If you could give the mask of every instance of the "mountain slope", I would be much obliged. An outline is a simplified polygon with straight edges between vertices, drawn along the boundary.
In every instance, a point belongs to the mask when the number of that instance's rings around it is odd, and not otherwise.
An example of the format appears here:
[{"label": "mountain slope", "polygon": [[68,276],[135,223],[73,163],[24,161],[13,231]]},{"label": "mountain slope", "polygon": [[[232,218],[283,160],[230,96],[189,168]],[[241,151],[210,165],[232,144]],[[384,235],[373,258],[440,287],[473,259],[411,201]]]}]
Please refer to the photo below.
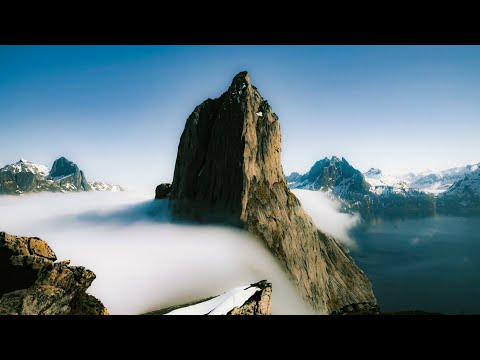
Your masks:
[{"label": "mountain slope", "polygon": [[472,165],[468,165],[460,167],[452,168],[436,172],[430,171],[414,174],[416,173],[410,173],[402,178],[408,183],[410,187],[434,194],[438,194],[448,190],[454,183],[463,179],[467,175],[472,173],[478,169],[480,164],[476,164]]},{"label": "mountain slope", "polygon": [[480,212],[480,168],[478,168],[474,171],[467,174],[460,180],[454,183],[446,192],[439,194],[437,204],[438,209],[443,212],[478,213]]},{"label": "mountain slope", "polygon": [[217,99],[208,99],[198,106],[188,118],[180,140],[170,198],[170,206],[174,217],[178,219],[192,219],[205,222],[226,222],[240,226],[263,241],[284,266],[305,298],[319,311],[328,314],[352,304],[370,304],[375,308],[376,302],[370,283],[364,274],[333,238],[329,237],[317,230],[312,220],[304,211],[299,201],[287,188],[280,157],[281,148],[279,119],[251,82],[248,73],[242,72],[234,78],[228,90]]}]

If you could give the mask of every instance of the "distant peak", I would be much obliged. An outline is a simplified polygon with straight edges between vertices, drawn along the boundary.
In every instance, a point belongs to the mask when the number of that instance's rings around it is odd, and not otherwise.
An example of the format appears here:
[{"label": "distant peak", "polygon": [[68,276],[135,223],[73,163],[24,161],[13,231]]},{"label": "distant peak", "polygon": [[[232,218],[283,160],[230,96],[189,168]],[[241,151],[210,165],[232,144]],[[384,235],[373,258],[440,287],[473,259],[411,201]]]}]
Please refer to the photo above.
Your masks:
[{"label": "distant peak", "polygon": [[376,168],[370,168],[366,173],[367,176],[371,176],[380,175],[382,174],[382,171],[380,169]]},{"label": "distant peak", "polygon": [[343,162],[347,162],[348,163],[346,159],[344,157],[332,156],[330,159],[326,158],[324,159],[330,162],[331,163]]},{"label": "distant peak", "polygon": [[21,158],[19,161],[19,163],[28,163],[31,162],[25,159]]},{"label": "distant peak", "polygon": [[62,156],[56,160],[54,162],[51,169],[50,174],[51,177],[55,177],[64,176],[76,173],[80,171],[80,170],[76,164]]}]

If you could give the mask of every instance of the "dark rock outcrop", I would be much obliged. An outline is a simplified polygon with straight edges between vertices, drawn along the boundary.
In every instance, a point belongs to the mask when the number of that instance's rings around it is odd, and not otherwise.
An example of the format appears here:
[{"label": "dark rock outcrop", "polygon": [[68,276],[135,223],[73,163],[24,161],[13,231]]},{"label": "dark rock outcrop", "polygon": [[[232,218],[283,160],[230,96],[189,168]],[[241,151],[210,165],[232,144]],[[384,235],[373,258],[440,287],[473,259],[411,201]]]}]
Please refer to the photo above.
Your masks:
[{"label": "dark rock outcrop", "polygon": [[101,315],[108,314],[106,309],[100,301],[85,292],[96,277],[92,271],[80,266],[69,266],[69,261],[56,262],[57,258],[55,254],[45,241],[35,237],[19,237],[0,232],[0,314],[23,315],[66,315],[70,314]]},{"label": "dark rock outcrop", "polygon": [[86,179],[84,174],[75,163],[72,162],[63,157],[62,157],[54,161],[49,175],[49,179],[56,180],[60,184],[67,181],[77,190],[82,191],[91,191],[92,189],[90,185]]},{"label": "dark rock outcrop", "polygon": [[169,198],[171,191],[171,184],[167,183],[163,183],[163,184],[158,185],[155,192],[155,198],[156,200]]},{"label": "dark rock outcrop", "polygon": [[364,303],[376,304],[371,285],[366,276],[335,240],[317,230],[312,220],[304,211],[299,201],[288,189],[281,163],[281,137],[278,117],[250,81],[249,75],[242,71],[234,78],[230,87],[220,98],[214,100],[208,99],[197,107],[187,120],[179,145],[170,200],[172,215],[179,219],[228,222],[243,227],[263,241],[277,257],[289,273],[303,295],[317,310],[329,314],[351,304]]}]

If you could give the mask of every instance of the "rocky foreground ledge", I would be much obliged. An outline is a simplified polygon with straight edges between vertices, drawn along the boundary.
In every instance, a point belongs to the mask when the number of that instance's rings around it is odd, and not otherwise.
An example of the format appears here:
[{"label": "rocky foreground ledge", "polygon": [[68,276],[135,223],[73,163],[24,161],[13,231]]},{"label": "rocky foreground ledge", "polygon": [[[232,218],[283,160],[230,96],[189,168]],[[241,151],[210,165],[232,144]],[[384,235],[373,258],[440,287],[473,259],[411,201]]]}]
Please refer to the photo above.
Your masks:
[{"label": "rocky foreground ledge", "polygon": [[150,312],[144,315],[271,315],[272,289],[272,284],[264,280],[257,283],[249,285],[237,287],[221,295],[181,305],[166,308],[156,311]]},{"label": "rocky foreground ledge", "polygon": [[0,232],[0,314],[17,315],[108,315],[107,309],[99,300],[86,292],[96,277],[93,272],[81,266],[69,266],[70,260],[56,262],[57,258],[54,252],[46,242],[36,237],[19,237]]}]

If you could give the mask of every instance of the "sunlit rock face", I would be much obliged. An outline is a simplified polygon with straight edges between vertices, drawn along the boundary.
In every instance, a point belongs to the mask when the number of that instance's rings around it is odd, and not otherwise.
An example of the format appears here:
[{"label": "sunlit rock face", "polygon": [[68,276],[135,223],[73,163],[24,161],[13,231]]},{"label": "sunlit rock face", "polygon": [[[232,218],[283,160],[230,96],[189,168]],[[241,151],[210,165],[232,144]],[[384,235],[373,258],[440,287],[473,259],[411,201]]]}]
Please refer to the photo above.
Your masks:
[{"label": "sunlit rock face", "polygon": [[198,106],[188,118],[180,141],[170,197],[170,206],[174,217],[178,219],[189,219],[206,222],[227,222],[244,228],[264,242],[283,265],[305,298],[316,309],[326,314],[338,311],[349,305],[361,303],[376,308],[376,302],[369,280],[334,239],[317,230],[311,218],[304,211],[299,201],[287,186],[281,163],[281,139],[279,119],[251,81],[247,72],[240,72],[233,80],[228,90],[217,99],[209,99]]}]

